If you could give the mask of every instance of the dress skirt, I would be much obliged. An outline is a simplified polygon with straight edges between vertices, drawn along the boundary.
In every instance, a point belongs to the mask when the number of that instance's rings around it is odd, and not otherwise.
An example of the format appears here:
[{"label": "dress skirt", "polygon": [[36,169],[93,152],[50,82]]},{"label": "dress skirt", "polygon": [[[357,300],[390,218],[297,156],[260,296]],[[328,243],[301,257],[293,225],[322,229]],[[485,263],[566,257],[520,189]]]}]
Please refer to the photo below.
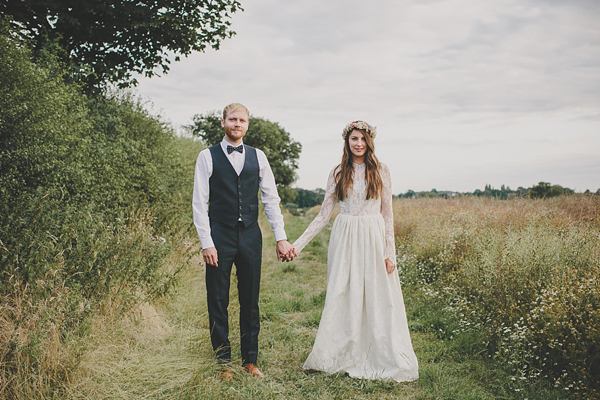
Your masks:
[{"label": "dress skirt", "polygon": [[418,362],[412,347],[401,288],[397,271],[387,275],[384,258],[384,242],[385,226],[381,213],[371,215],[354,216],[341,214],[336,217],[332,228],[328,251],[327,291],[324,308],[313,348],[303,367],[307,370],[316,370],[331,373],[346,372],[352,377],[371,379],[393,380],[399,382],[416,380],[418,376]]}]

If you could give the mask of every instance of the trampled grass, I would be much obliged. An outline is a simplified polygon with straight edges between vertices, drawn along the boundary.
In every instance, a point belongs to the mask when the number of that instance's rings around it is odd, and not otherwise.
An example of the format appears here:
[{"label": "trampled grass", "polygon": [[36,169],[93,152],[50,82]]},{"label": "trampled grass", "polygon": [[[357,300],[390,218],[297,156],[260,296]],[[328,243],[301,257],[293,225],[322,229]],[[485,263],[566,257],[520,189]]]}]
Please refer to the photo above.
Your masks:
[{"label": "trampled grass", "polygon": [[[504,237],[518,226],[523,236],[515,242],[528,241],[525,234],[531,225],[546,227],[539,219],[540,214],[559,216],[560,221],[550,217],[550,225],[563,228],[572,223],[580,226],[582,219],[590,230],[598,220],[591,205],[585,210],[564,202],[490,202],[473,199],[462,201],[401,201],[395,203],[397,242],[401,259],[401,277],[413,343],[420,365],[420,379],[409,384],[355,379],[339,374],[306,373],[301,367],[311,349],[324,303],[326,275],[326,252],[329,234],[327,228],[309,245],[298,259],[290,263],[276,262],[274,241],[267,224],[263,224],[264,244],[261,295],[261,327],[259,365],[267,377],[264,381],[250,377],[240,367],[237,294],[235,276],[231,277],[230,330],[235,381],[225,384],[218,379],[219,368],[214,361],[209,339],[204,283],[204,268],[198,255],[182,274],[178,287],[168,298],[139,308],[137,314],[126,320],[117,321],[108,316],[97,319],[78,373],[69,386],[68,398],[183,399],[243,399],[247,398],[276,399],[493,399],[562,399],[572,395],[562,387],[554,388],[552,381],[515,374],[512,363],[490,351],[490,331],[484,327],[468,329],[466,323],[477,324],[476,320],[461,317],[457,291],[468,289],[464,282],[448,278],[475,260],[483,260],[492,236]],[[305,217],[286,216],[286,229],[291,240],[299,236],[314,215],[315,209]],[[483,281],[471,277],[473,287]],[[486,269],[498,264],[481,262]],[[546,246],[538,243],[536,249]]]}]

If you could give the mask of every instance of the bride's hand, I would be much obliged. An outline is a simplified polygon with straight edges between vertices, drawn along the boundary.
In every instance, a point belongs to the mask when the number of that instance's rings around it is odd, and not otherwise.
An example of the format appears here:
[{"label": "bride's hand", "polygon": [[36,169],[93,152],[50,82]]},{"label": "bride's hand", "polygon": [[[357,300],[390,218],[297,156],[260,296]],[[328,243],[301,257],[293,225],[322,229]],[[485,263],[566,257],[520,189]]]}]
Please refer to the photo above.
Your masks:
[{"label": "bride's hand", "polygon": [[395,264],[390,261],[389,259],[385,259],[386,272],[389,274],[391,274],[396,268]]}]

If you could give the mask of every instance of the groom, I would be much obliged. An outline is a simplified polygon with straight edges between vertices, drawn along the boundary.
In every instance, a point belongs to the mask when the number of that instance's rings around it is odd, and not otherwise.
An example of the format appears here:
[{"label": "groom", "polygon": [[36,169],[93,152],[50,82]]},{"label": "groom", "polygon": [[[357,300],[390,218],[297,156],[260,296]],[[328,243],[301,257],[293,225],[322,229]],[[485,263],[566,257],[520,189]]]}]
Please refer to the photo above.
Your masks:
[{"label": "groom", "polygon": [[[264,374],[257,368],[258,338],[260,326],[258,303],[261,271],[262,237],[258,222],[258,191],[261,190],[261,201],[277,242],[276,249],[278,259],[292,260],[295,254],[286,237],[283,218],[279,206],[280,202],[273,173],[263,151],[242,144],[242,140],[248,130],[249,110],[241,104],[233,103],[224,108],[221,123],[224,130],[224,139],[218,144],[199,153],[195,170],[193,204],[194,221],[202,246],[203,258],[206,264],[206,277],[207,299],[212,346],[220,363],[227,364],[232,357],[228,335],[228,311],[230,278],[232,264],[236,264],[240,310],[240,327],[242,362],[245,370],[253,376],[264,378]],[[226,366],[221,373],[221,380],[228,381],[234,379],[231,370]]]}]

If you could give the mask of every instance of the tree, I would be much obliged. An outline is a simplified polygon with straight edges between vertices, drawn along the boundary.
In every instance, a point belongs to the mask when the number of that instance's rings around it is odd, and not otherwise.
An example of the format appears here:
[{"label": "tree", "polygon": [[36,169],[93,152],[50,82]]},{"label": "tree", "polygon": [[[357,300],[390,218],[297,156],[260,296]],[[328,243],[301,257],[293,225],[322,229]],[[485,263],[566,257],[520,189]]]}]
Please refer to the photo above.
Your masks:
[{"label": "tree", "polygon": [[552,185],[547,182],[539,182],[538,185],[532,187],[527,190],[528,195],[533,198],[538,198],[553,197],[565,195],[570,195],[575,192],[571,189],[562,187],[561,185]]},{"label": "tree", "polygon": [[538,185],[532,187],[528,189],[528,192],[531,198],[542,198],[546,197],[550,189],[550,183],[546,182],[539,182]]},{"label": "tree", "polygon": [[175,55],[175,61],[179,61],[181,55],[187,56],[193,51],[203,51],[209,46],[218,50],[222,39],[230,38],[236,33],[229,29],[231,14],[243,9],[237,0],[16,0],[0,0],[0,16],[8,16],[12,25],[22,38],[32,40],[37,54],[55,43],[59,46],[63,60],[79,75],[88,88],[99,86],[106,82],[117,82],[122,88],[136,83],[132,73],[144,74],[149,77],[157,74],[154,68],[161,68],[163,73],[168,73],[171,55]]},{"label": "tree", "polygon": [[[262,150],[266,155],[275,176],[279,194],[284,203],[294,201],[297,192],[289,186],[296,180],[297,161],[301,150],[301,144],[292,140],[288,132],[277,123],[262,118],[250,116],[248,132],[244,138],[244,143]],[[195,136],[199,137],[209,146],[219,143],[223,138],[224,132],[220,122],[222,117],[219,112],[215,111],[204,114],[198,114],[193,117],[193,125],[189,126]]]},{"label": "tree", "polygon": [[403,194],[399,194],[398,197],[411,198],[415,198],[417,197],[417,193],[414,191],[410,189],[405,193]]},{"label": "tree", "polygon": [[309,208],[320,204],[324,201],[325,190],[321,189],[311,190],[307,190],[299,188],[295,189],[297,193],[295,203],[301,208]]}]

